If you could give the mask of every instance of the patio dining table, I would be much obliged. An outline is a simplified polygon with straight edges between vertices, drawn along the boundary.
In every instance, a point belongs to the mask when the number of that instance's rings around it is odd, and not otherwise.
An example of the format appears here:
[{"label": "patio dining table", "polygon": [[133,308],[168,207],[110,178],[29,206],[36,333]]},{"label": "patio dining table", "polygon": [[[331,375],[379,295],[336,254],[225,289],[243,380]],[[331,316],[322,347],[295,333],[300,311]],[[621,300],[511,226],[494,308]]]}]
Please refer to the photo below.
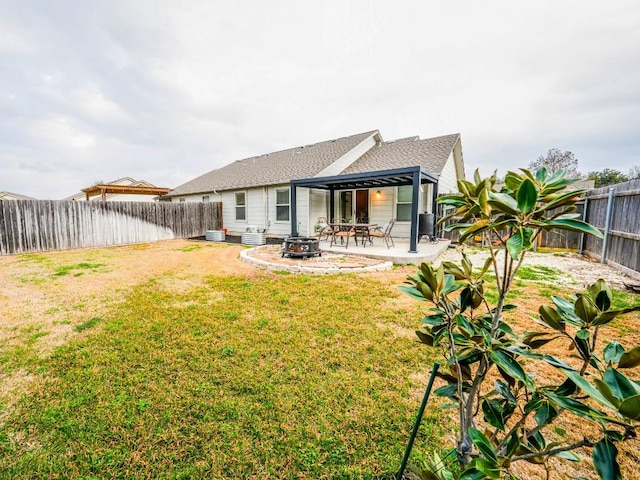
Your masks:
[{"label": "patio dining table", "polygon": [[354,237],[357,247],[358,243],[358,236],[360,236],[362,246],[365,247],[366,245],[366,241],[369,240],[369,231],[378,227],[378,224],[374,223],[347,223],[342,222],[338,223],[330,223],[331,228],[335,237],[336,232],[345,231],[354,231]]}]

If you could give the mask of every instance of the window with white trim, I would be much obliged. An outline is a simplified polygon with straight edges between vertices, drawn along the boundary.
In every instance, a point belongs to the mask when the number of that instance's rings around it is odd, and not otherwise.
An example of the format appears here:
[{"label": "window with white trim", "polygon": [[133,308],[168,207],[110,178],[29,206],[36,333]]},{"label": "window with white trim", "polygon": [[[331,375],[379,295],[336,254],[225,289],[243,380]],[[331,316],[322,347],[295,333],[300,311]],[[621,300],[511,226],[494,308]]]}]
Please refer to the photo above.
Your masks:
[{"label": "window with white trim", "polygon": [[290,202],[289,187],[284,189],[276,189],[276,221],[290,221]]},{"label": "window with white trim", "polygon": [[204,195],[206,196],[202,196],[202,200],[205,204],[206,203],[210,202],[210,196],[208,195]]},{"label": "window with white trim", "polygon": [[396,217],[397,221],[411,221],[412,202],[413,190],[413,185],[407,186],[401,186],[397,187],[396,213]]},{"label": "window with white trim", "polygon": [[246,221],[246,192],[235,192],[235,218],[238,222],[238,220]]},{"label": "window with white trim", "polygon": [[179,202],[184,202],[187,200],[183,197],[181,197],[180,199],[179,197]]}]

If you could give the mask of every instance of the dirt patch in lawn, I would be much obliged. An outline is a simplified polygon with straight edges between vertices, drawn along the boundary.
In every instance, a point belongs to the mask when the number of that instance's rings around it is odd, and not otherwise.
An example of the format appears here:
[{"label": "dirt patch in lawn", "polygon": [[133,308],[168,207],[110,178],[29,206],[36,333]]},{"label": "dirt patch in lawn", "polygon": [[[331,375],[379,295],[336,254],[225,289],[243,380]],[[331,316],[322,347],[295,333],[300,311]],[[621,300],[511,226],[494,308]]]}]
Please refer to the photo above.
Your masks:
[{"label": "dirt patch in lawn", "polygon": [[[174,291],[185,291],[200,284],[206,276],[244,274],[256,272],[256,268],[237,259],[242,246],[236,245],[216,244],[183,240],[175,240],[159,243],[107,248],[52,252],[0,257],[0,312],[0,348],[5,366],[17,363],[30,364],[29,355],[39,358],[46,356],[56,347],[85,330],[83,326],[95,324],[110,306],[119,301],[134,287],[151,279],[157,279],[158,288]],[[26,383],[21,381],[11,381],[7,372],[0,372],[0,381],[5,384],[6,389]]]}]

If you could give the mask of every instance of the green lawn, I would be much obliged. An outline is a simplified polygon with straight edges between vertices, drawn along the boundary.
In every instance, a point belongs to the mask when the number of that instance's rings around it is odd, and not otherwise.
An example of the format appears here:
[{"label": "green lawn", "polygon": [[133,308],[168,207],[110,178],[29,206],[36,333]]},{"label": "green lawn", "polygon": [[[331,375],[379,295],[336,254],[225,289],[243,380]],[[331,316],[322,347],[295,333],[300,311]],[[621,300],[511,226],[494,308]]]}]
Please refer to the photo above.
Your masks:
[{"label": "green lawn", "polygon": [[[130,289],[121,301],[99,317],[92,316],[74,329],[81,334],[45,359],[30,359],[19,366],[36,377],[16,404],[5,410],[0,420],[0,478],[73,478],[77,479],[144,478],[286,479],[311,478],[387,478],[398,468],[432,363],[431,352],[418,344],[410,332],[420,325],[417,312],[388,300],[399,295],[393,285],[359,276],[258,275],[206,278],[201,285],[182,292],[172,292],[160,278]],[[415,447],[416,455],[441,446],[444,433],[451,429],[441,411],[429,407]],[[0,368],[12,365],[6,354]]]}]

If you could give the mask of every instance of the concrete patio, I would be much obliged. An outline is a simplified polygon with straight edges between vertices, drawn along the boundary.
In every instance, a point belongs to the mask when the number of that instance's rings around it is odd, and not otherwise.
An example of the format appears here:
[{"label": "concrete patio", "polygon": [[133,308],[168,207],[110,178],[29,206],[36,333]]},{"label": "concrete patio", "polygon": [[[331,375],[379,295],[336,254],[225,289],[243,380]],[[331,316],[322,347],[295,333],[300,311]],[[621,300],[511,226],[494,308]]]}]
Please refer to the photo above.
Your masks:
[{"label": "concrete patio", "polygon": [[339,253],[378,259],[391,262],[400,265],[411,264],[418,265],[424,262],[428,263],[433,261],[445,251],[450,246],[450,241],[446,239],[441,239],[436,243],[430,243],[425,239],[417,245],[418,253],[409,253],[409,239],[394,239],[395,246],[388,249],[382,239],[375,239],[373,245],[362,246],[359,242],[357,246],[352,238],[349,243],[348,248],[339,244],[334,244],[331,248],[329,241],[322,240],[319,245],[323,252]]},{"label": "concrete patio", "polygon": [[240,258],[244,261],[272,270],[281,270],[299,273],[322,274],[361,273],[391,269],[395,265],[417,265],[423,262],[432,262],[442,254],[451,243],[447,240],[442,240],[435,244],[423,242],[418,244],[418,253],[409,253],[409,241],[401,239],[395,242],[395,247],[388,249],[382,240],[378,240],[374,245],[363,246],[350,242],[348,248],[337,246],[329,247],[329,241],[320,241],[321,256],[315,255],[308,258],[292,258],[282,254],[282,249],[280,245],[273,244],[253,247],[240,251]]}]

